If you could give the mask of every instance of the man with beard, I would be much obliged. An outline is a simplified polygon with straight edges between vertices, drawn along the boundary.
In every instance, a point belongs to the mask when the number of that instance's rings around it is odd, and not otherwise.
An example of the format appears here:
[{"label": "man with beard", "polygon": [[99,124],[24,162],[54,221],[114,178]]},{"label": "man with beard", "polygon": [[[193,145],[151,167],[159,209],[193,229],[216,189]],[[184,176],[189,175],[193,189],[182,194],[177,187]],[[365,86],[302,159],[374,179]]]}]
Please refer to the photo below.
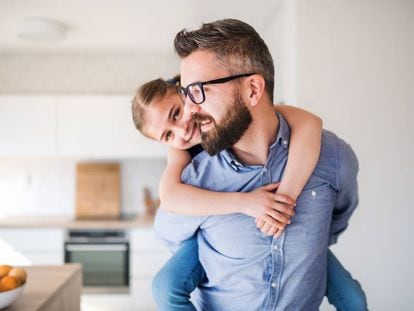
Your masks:
[{"label": "man with beard", "polygon": [[[207,278],[199,288],[194,302],[199,310],[318,310],[326,290],[327,256],[328,245],[336,242],[338,235],[346,229],[349,219],[358,202],[357,183],[358,162],[350,146],[332,133],[324,131],[320,157],[314,172],[301,193],[284,193],[296,200],[295,215],[281,237],[262,235],[251,218],[241,214],[201,217],[179,216],[158,211],[155,223],[156,235],[171,245],[177,245],[197,233],[200,260],[205,270]],[[181,92],[186,96],[185,110],[199,125],[202,135],[202,145],[207,152],[200,153],[184,171],[182,177],[183,182],[210,190],[227,192],[236,191],[246,192],[280,180],[286,164],[290,134],[289,126],[281,115],[275,113],[273,109],[274,70],[272,57],[265,43],[251,26],[238,20],[227,19],[205,24],[199,30],[179,32],[175,39],[175,48],[181,59]],[[269,224],[261,223],[265,231],[271,230]]]}]

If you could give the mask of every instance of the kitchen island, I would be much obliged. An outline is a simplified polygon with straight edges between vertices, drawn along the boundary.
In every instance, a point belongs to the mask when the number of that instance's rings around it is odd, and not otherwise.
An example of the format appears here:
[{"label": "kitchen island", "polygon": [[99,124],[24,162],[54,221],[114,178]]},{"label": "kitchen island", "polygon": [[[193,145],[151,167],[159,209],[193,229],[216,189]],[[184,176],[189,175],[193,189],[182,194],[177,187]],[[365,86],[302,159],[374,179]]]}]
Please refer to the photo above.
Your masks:
[{"label": "kitchen island", "polygon": [[63,311],[80,311],[80,301],[82,281],[81,266],[77,264],[31,266],[24,267],[28,274],[26,287],[22,295],[10,306],[2,310],[5,311],[52,311],[56,310]]}]

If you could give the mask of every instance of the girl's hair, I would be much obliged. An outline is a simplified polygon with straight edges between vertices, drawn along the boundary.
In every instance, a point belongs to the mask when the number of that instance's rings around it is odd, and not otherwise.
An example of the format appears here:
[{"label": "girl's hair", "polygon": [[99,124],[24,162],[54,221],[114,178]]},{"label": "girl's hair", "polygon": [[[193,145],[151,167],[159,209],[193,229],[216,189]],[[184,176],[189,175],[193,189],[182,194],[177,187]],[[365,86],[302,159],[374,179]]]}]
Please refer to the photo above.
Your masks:
[{"label": "girl's hair", "polygon": [[180,76],[176,75],[174,78],[167,80],[160,78],[152,80],[140,86],[137,91],[132,101],[132,116],[135,126],[143,135],[148,136],[144,131],[145,121],[145,114],[146,108],[150,106],[154,99],[158,98],[161,99],[168,93],[173,92],[177,92],[177,89],[180,85]]}]

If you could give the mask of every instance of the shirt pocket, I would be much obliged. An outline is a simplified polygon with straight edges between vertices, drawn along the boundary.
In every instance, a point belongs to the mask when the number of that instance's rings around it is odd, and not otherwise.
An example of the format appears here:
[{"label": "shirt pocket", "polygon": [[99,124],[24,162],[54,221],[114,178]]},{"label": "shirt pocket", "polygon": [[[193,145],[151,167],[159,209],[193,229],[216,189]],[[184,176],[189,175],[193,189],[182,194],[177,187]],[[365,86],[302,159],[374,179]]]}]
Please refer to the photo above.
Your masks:
[{"label": "shirt pocket", "polygon": [[328,241],[333,209],[336,195],[336,191],[327,183],[303,190],[296,203],[295,211],[295,215],[292,219],[292,223],[288,226],[289,234],[293,234],[295,239],[298,241]]}]

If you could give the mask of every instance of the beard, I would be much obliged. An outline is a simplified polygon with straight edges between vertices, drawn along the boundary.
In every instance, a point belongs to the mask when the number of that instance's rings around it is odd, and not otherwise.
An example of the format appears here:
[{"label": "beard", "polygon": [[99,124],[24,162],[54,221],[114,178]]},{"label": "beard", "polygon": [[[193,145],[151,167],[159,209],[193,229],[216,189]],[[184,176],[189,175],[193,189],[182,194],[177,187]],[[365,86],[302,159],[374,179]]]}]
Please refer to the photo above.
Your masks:
[{"label": "beard", "polygon": [[195,114],[193,117],[194,121],[198,124],[203,121],[210,121],[216,125],[207,132],[201,132],[202,147],[211,156],[215,155],[221,151],[230,148],[238,142],[248,128],[252,121],[252,117],[250,112],[242,100],[239,92],[235,92],[234,100],[220,124],[215,124],[215,120],[209,115]]}]

